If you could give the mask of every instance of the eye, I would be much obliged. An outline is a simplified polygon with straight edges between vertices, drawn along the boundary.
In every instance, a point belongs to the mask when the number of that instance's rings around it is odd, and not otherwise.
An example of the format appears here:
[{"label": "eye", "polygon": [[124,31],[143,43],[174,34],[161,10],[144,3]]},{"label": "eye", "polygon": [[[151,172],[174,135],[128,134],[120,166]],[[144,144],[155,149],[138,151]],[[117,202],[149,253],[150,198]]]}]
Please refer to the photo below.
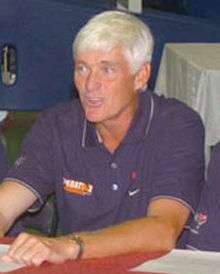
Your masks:
[{"label": "eye", "polygon": [[86,65],[82,64],[78,64],[77,66],[76,64],[75,71],[75,72],[82,76],[84,76],[88,74],[89,73],[89,69]]},{"label": "eye", "polygon": [[116,71],[114,67],[112,66],[103,66],[101,69],[104,75],[109,76],[113,76],[114,75]]}]

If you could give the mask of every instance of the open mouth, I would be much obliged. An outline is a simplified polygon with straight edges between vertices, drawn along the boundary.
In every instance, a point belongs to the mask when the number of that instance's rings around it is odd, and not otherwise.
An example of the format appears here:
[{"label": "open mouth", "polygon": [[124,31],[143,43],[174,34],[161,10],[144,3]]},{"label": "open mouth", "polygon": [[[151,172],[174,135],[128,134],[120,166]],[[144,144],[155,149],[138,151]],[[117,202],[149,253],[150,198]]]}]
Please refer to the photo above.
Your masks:
[{"label": "open mouth", "polygon": [[102,105],[103,101],[101,98],[86,98],[86,104],[91,107],[100,107]]}]

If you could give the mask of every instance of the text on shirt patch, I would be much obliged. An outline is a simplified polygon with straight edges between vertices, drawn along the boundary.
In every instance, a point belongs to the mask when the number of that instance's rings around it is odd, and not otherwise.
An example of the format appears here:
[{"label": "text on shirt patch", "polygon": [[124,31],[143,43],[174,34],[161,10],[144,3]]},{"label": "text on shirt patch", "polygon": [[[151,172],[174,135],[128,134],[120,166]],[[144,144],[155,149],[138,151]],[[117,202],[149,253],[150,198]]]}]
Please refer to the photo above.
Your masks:
[{"label": "text on shirt patch", "polygon": [[64,177],[63,178],[63,183],[64,191],[69,192],[67,193],[72,193],[84,196],[85,195],[91,195],[93,190],[93,185],[90,184],[85,182],[77,181],[72,179],[68,179]]}]

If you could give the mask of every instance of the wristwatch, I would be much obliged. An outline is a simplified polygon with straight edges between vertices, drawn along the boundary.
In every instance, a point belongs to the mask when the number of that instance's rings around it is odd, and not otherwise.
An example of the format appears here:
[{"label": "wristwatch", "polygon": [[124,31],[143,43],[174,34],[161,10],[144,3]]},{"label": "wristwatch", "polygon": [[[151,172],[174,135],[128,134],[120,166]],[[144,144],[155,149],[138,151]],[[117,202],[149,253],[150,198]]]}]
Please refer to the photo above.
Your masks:
[{"label": "wristwatch", "polygon": [[74,234],[71,238],[71,240],[75,243],[73,244],[78,246],[78,252],[76,257],[75,260],[80,260],[82,258],[84,251],[84,244],[85,246],[84,242],[80,236],[76,234]]}]

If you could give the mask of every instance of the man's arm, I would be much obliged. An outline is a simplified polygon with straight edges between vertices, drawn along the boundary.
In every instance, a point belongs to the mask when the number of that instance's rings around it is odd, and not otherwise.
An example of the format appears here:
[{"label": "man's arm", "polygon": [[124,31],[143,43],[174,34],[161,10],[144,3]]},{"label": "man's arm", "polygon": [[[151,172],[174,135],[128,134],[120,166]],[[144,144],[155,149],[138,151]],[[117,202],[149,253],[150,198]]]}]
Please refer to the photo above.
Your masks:
[{"label": "man's arm", "polygon": [[[79,233],[85,244],[83,258],[95,258],[122,254],[139,251],[142,252],[167,251],[171,250],[175,245],[177,239],[190,214],[190,210],[185,206],[175,200],[167,199],[157,199],[150,203],[147,216],[143,218],[129,221],[115,226],[93,232]],[[22,233],[15,241],[10,250],[8,255],[3,259],[6,261],[15,260],[27,264],[33,264],[38,265],[45,261],[56,263],[62,262],[68,259],[75,259],[78,251],[78,246],[71,241],[71,235],[59,237],[53,239],[49,238],[30,235],[26,233]]]},{"label": "man's arm", "polygon": [[176,241],[184,226],[189,216],[190,212],[188,208],[180,203],[170,199],[159,199],[151,202],[148,208],[148,212],[147,217],[126,222],[116,226],[98,231],[94,233],[82,233],[81,235],[86,245],[84,256],[86,258],[102,257],[106,256],[138,251],[143,252],[168,251],[175,247]]},{"label": "man's arm", "polygon": [[3,236],[9,229],[18,216],[19,216],[37,200],[36,196],[27,188],[18,183],[10,181],[8,181],[1,184],[0,185],[0,236]]}]

